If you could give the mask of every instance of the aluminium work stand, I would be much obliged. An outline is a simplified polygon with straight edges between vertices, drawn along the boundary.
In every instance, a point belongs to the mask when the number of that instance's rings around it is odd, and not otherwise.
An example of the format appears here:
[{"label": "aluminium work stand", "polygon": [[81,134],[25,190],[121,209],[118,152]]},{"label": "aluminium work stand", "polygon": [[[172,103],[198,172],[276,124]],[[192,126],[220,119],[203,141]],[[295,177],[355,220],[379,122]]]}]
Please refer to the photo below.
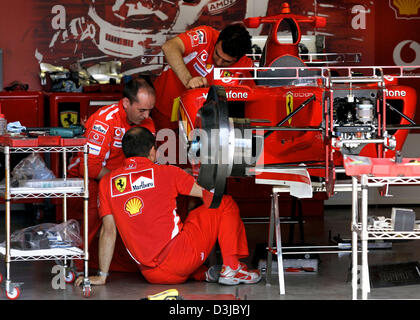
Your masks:
[{"label": "aluminium work stand", "polygon": [[[91,293],[91,288],[88,276],[88,200],[89,196],[88,189],[88,176],[87,167],[88,147],[86,138],[72,138],[46,137],[38,142],[36,138],[32,139],[26,138],[17,138],[1,136],[0,143],[0,152],[3,152],[5,157],[5,186],[0,195],[5,199],[5,247],[0,247],[0,255],[5,256],[6,272],[6,276],[4,282],[0,273],[0,281],[5,290],[7,298],[12,300],[17,299],[20,295],[20,287],[23,283],[16,283],[11,281],[11,261],[20,261],[63,260],[65,271],[68,271],[67,260],[80,259],[84,259],[83,297],[89,297]],[[63,198],[63,221],[67,221],[67,197],[83,197],[84,201],[84,241],[83,250],[77,247],[59,248],[54,248],[38,250],[19,250],[11,248],[11,200],[18,199]],[[63,158],[63,172],[62,187],[48,187],[44,188],[24,187],[11,187],[10,180],[10,158],[12,153],[62,153]],[[84,152],[84,178],[79,180],[79,186],[70,186],[66,183],[67,177],[66,156],[67,152]],[[66,282],[70,282],[66,275]],[[72,276],[74,281],[74,273]]]},{"label": "aluminium work stand", "polygon": [[[379,177],[370,175],[365,173],[358,176],[352,176],[353,189],[352,194],[352,222],[351,226],[352,230],[352,298],[356,301],[358,294],[358,288],[362,293],[362,299],[366,300],[370,291],[368,261],[368,241],[382,239],[398,240],[413,239],[420,239],[420,229],[413,229],[413,231],[394,231],[391,226],[381,227],[368,226],[368,191],[369,187],[386,187],[390,185],[420,185],[420,176],[397,176]],[[361,271],[360,288],[358,285],[358,255],[357,250],[359,237],[361,241]],[[361,194],[361,217],[358,216],[359,202],[359,191]]]},{"label": "aluminium work stand", "polygon": [[[333,250],[334,248],[338,248],[338,246],[316,246],[288,247],[283,248],[282,244],[281,227],[281,222],[279,210],[278,195],[281,192],[289,192],[289,188],[282,186],[273,186],[272,192],[271,209],[269,228],[268,251],[267,258],[266,281],[268,285],[271,284],[273,254],[277,255],[279,289],[280,295],[285,295],[284,267],[283,262],[283,255],[298,254],[312,254],[335,253],[351,252],[344,250]],[[320,192],[322,187],[318,186],[314,183],[314,192]],[[308,249],[308,251],[287,251],[290,249],[293,250]],[[275,248],[273,246],[275,236]],[[288,250],[283,252],[284,248]]]},{"label": "aluminium work stand", "polygon": [[[271,285],[273,254],[276,254],[278,265],[278,273],[279,289],[280,295],[285,295],[284,267],[283,262],[283,255],[298,254],[334,254],[351,253],[353,250],[345,250],[338,245],[336,246],[331,245],[323,246],[314,246],[314,245],[298,247],[282,247],[281,228],[281,223],[278,200],[278,194],[281,192],[290,192],[290,188],[283,186],[273,186],[272,191],[271,212],[270,217],[267,261],[266,278],[267,285]],[[334,189],[338,192],[350,192],[353,190],[351,184],[347,183],[337,183]],[[313,192],[325,192],[325,186],[321,183],[312,183]],[[307,249],[307,251],[298,251],[302,249]],[[275,247],[273,246],[274,242],[274,236],[275,238]],[[288,251],[290,250],[299,250],[297,251]]]}]

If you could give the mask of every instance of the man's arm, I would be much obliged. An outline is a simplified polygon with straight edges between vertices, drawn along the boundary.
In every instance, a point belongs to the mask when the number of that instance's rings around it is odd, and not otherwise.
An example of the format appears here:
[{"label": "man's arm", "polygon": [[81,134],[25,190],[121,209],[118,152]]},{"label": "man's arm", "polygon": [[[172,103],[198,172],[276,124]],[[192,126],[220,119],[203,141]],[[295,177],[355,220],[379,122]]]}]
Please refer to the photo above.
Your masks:
[{"label": "man's arm", "polygon": [[195,182],[190,192],[189,196],[203,198],[203,188],[200,186]]},{"label": "man's arm", "polygon": [[103,166],[97,177],[96,178],[97,180],[101,180],[103,176],[109,172],[111,171],[108,168],[104,167]]},{"label": "man's arm", "polygon": [[208,86],[207,78],[202,77],[193,77],[187,68],[185,64],[183,59],[183,55],[185,51],[185,47],[183,42],[178,36],[169,40],[163,44],[162,49],[165,56],[165,59],[177,76],[187,89],[197,88],[202,87]]},{"label": "man's arm", "polygon": [[193,197],[197,197],[201,198],[204,204],[207,208],[209,208],[213,200],[213,198],[214,194],[211,192],[205,189],[200,186],[195,182],[191,190],[189,195]]},{"label": "man's arm", "polygon": [[[113,215],[107,215],[103,217],[99,240],[99,269],[104,275],[93,276],[89,277],[91,284],[96,285],[104,285],[106,282],[107,276],[113,255],[114,251],[117,232],[115,223]],[[80,277],[76,280],[75,285],[78,286],[82,283],[84,277]]]},{"label": "man's arm", "polygon": [[[117,234],[116,227],[113,215],[107,215],[103,217],[99,240],[99,246],[98,250],[99,254],[99,269],[104,273],[108,273],[114,251],[116,238]],[[106,279],[105,276],[104,283]]]}]

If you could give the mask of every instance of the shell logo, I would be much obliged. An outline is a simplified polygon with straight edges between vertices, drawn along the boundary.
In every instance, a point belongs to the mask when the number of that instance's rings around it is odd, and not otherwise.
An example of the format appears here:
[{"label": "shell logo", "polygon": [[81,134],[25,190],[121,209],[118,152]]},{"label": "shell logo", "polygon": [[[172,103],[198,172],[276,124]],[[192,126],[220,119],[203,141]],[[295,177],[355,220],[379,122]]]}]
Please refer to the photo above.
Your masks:
[{"label": "shell logo", "polygon": [[420,18],[420,11],[419,13],[420,5],[420,0],[390,0],[390,6],[395,12],[397,18],[410,19],[416,19]]},{"label": "shell logo", "polygon": [[133,197],[126,201],[126,202],[124,206],[124,210],[128,213],[130,217],[132,217],[142,213],[143,204],[143,200],[141,198],[137,197]]}]

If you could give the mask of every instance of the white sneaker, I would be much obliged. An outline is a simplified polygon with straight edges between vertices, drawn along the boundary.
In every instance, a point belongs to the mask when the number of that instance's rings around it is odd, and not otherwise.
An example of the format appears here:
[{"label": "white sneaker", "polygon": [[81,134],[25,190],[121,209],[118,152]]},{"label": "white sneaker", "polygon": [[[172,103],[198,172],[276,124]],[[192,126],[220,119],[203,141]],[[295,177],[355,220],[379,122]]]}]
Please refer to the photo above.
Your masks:
[{"label": "white sneaker", "polygon": [[205,281],[208,282],[213,283],[218,282],[219,277],[222,269],[222,265],[212,265],[205,273]]},{"label": "white sneaker", "polygon": [[236,285],[241,283],[248,284],[255,284],[261,280],[261,275],[259,270],[249,270],[245,264],[241,263],[240,264],[237,270],[234,270],[228,266],[223,265],[223,267],[218,280],[219,284],[230,285]]}]

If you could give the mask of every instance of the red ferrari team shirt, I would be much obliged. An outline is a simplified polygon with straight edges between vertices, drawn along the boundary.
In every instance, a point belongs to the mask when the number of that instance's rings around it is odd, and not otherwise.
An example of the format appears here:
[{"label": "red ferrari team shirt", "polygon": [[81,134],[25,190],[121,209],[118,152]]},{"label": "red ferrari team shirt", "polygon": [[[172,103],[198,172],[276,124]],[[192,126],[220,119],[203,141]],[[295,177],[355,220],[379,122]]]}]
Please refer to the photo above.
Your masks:
[{"label": "red ferrari team shirt", "polygon": [[[119,167],[125,158],[122,149],[122,139],[124,134],[132,127],[127,121],[127,116],[121,99],[119,103],[103,107],[99,109],[92,115],[89,118],[85,125],[86,130],[84,136],[88,138],[89,153],[88,157],[88,161],[89,171],[88,169],[89,178],[96,178],[103,167],[113,170]],[[83,153],[79,153],[76,157],[73,157],[68,169],[70,174],[77,176],[83,176]],[[155,133],[155,127],[151,118],[146,118],[140,125]]]},{"label": "red ferrari team shirt", "polygon": [[149,267],[155,267],[157,263],[157,258],[161,252],[180,231],[183,225],[176,211],[176,198],[178,194],[187,195],[191,192],[195,179],[178,167],[167,165],[160,165],[152,163],[149,159],[142,157],[133,157],[124,160],[123,166],[105,175],[100,181],[99,194],[100,203],[99,214],[101,218],[112,213],[121,237],[129,253],[138,264]]},{"label": "red ferrari team shirt", "polygon": [[[220,32],[208,26],[199,26],[177,36],[183,41],[185,49],[184,56],[184,62],[187,68],[193,77],[201,76],[207,78],[209,85],[214,84],[213,73],[214,65],[213,58],[214,49]],[[155,80],[154,85],[156,89],[156,108],[163,114],[171,118],[173,104],[173,100],[181,95],[186,89],[171,68],[167,66],[159,77]],[[252,67],[253,65],[251,58],[243,56],[234,64],[229,67]],[[238,71],[227,74],[226,76],[240,77],[244,73]],[[229,82],[224,81],[223,85],[235,85],[239,83],[236,79]]]}]

